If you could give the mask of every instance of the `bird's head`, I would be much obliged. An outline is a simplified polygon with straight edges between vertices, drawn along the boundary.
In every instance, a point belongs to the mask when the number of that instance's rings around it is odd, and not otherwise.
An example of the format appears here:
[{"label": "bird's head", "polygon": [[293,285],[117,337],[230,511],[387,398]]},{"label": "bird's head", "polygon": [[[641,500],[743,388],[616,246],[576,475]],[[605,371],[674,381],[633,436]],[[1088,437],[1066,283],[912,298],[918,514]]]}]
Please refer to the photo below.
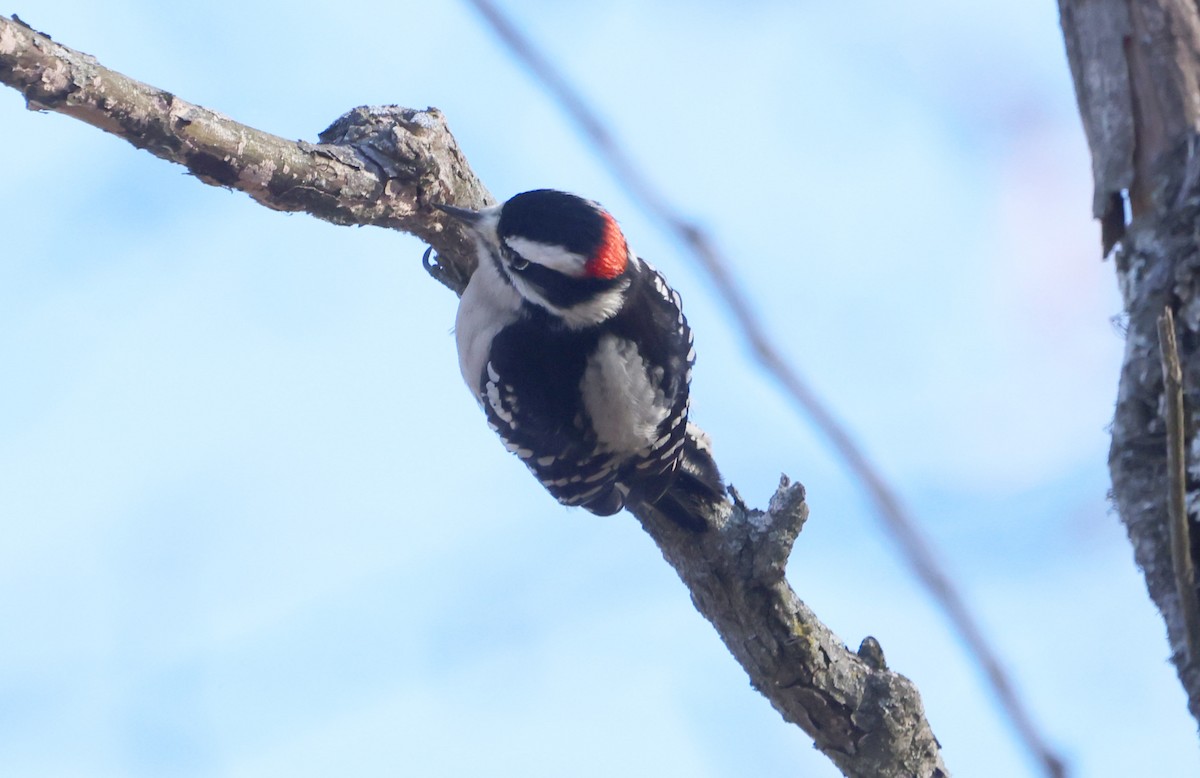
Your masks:
[{"label": "bird's head", "polygon": [[567,326],[577,328],[600,323],[619,311],[636,262],[615,219],[595,202],[565,192],[546,189],[520,193],[498,206],[475,211],[442,205],[436,207],[467,226],[475,236],[480,249],[480,262],[490,262],[504,282],[511,285],[523,299],[561,318]]}]

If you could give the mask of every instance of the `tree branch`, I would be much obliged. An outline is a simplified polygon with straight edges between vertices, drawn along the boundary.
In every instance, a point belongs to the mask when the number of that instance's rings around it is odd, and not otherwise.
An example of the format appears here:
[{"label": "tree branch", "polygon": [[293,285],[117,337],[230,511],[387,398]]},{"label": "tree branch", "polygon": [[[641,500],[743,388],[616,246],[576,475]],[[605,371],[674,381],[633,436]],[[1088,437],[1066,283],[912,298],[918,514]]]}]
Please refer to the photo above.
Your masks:
[{"label": "tree branch", "polygon": [[882,528],[891,535],[902,558],[961,639],[969,655],[977,663],[1022,744],[1041,765],[1046,776],[1058,778],[1065,774],[1065,764],[1049,745],[1008,676],[1001,661],[917,521],[904,506],[898,494],[860,445],[780,348],[760,320],[750,298],[737,282],[731,264],[701,227],[688,220],[653,183],[618,143],[615,137],[584,97],[491,0],[469,0],[516,59],[523,64],[579,129],[618,182],[657,220],[664,231],[675,236],[709,278],[746,342],[750,352],[802,414],[820,432],[871,503]]},{"label": "tree branch", "polygon": [[690,591],[696,608],[713,624],[728,649],[748,673],[752,683],[786,719],[810,734],[818,747],[848,776],[949,776],[940,756],[940,748],[924,718],[918,690],[908,679],[887,669],[876,640],[868,637],[856,655],[801,601],[785,580],[785,566],[794,543],[808,516],[804,487],[783,477],[766,513],[729,503],[714,507],[706,520],[714,529],[697,535],[648,510],[637,510],[638,518]]},{"label": "tree branch", "polygon": [[242,191],[266,207],[282,211],[302,211],[335,224],[381,226],[411,233],[433,246],[441,258],[439,279],[460,294],[475,264],[473,243],[458,225],[428,207],[429,202],[453,202],[476,208],[495,202],[465,161],[440,111],[391,107],[354,109],[321,133],[319,144],[288,140],[235,122],[223,115],[103,67],[93,57],[58,44],[20,22],[0,17],[0,81],[22,92],[30,110],[49,110],[69,115],[119,137],[163,159],[181,165],[204,183]]},{"label": "tree branch", "polygon": [[[0,81],[23,92],[31,109],[57,111],[90,123],[162,158],[177,163],[204,182],[245,192],[260,203],[276,210],[303,211],[338,224],[371,224],[410,232],[431,244],[440,259],[430,272],[459,293],[473,270],[474,252],[468,238],[429,204],[441,202],[477,208],[492,201],[456,145],[439,111],[396,108],[354,109],[321,134],[321,144],[289,141],[239,124],[228,118],[102,67],[91,57],[59,45],[20,22],[0,17]],[[685,531],[650,508],[637,510],[637,517],[690,590],[693,601],[749,675],[752,683],[788,721],[798,724],[846,775],[884,778],[939,777],[948,775],[916,690],[909,680],[887,669],[877,642],[869,638],[856,655],[798,599],[784,578],[786,560],[808,514],[803,488],[784,479],[766,512],[748,509],[738,500],[694,507],[698,518],[712,529],[702,533]]]}]

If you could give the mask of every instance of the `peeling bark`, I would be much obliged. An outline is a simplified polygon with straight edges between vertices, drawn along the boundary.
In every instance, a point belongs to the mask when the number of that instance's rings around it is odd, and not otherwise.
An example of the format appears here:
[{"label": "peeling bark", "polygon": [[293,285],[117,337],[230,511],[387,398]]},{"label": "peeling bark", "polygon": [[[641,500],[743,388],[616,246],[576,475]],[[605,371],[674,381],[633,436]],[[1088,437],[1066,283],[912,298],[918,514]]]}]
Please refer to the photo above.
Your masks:
[{"label": "peeling bark", "polygon": [[[371,224],[409,232],[430,243],[439,259],[429,268],[434,277],[460,294],[473,269],[474,251],[468,238],[430,204],[439,202],[477,208],[493,201],[471,170],[437,109],[357,108],[339,119],[314,144],[290,141],[239,124],[226,117],[102,67],[93,57],[65,48],[19,22],[0,16],[0,81],[24,93],[30,109],[56,111],[92,124],[164,159],[181,164],[203,182],[242,191],[270,209],[307,212],[337,224]],[[750,510],[737,499],[692,506],[698,522],[710,528],[702,533],[686,531],[648,507],[633,512],[687,586],[696,605],[747,672],[752,683],[787,720],[800,726],[845,775],[867,778],[941,778],[948,775],[914,684],[887,668],[879,643],[869,637],[855,654],[805,606],[785,580],[786,561],[808,514],[804,489],[784,478],[767,511]]]}]

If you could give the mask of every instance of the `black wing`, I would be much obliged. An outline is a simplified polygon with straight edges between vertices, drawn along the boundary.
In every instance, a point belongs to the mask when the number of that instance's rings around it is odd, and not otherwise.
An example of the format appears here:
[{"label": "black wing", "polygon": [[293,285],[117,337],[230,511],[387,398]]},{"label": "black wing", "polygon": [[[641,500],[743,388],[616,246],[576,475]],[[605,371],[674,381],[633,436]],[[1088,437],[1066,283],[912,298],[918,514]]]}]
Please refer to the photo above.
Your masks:
[{"label": "black wing", "polygon": [[656,438],[637,458],[627,464],[621,479],[631,487],[632,498],[649,503],[655,503],[671,485],[681,458],[685,441],[689,406],[689,386],[695,357],[692,332],[682,312],[681,299],[657,270],[643,260],[637,282],[631,286],[628,303],[612,322],[612,332],[635,342],[642,356],[661,373],[651,377],[661,389],[669,411],[658,426]]},{"label": "black wing", "polygon": [[621,464],[609,453],[598,452],[594,433],[581,405],[579,386],[586,368],[586,359],[597,339],[595,332],[562,330],[552,327],[541,310],[527,305],[526,316],[497,335],[481,378],[481,400],[490,425],[508,448],[522,460],[544,486],[561,504],[580,506],[600,515],[614,514],[624,506],[624,495],[618,486]]},{"label": "black wing", "polygon": [[[675,476],[685,444],[689,401],[688,391],[694,357],[691,331],[681,310],[679,297],[652,266],[642,263],[629,287],[627,301],[619,313],[601,327],[573,331],[557,325],[542,309],[526,304],[523,317],[497,334],[481,379],[481,400],[490,425],[558,501],[604,515],[615,513],[629,500],[654,503],[666,492]],[[649,378],[660,391],[667,409],[652,438],[640,452],[599,452],[595,432],[583,406],[580,388],[589,357],[604,333],[632,341],[651,370]]]}]

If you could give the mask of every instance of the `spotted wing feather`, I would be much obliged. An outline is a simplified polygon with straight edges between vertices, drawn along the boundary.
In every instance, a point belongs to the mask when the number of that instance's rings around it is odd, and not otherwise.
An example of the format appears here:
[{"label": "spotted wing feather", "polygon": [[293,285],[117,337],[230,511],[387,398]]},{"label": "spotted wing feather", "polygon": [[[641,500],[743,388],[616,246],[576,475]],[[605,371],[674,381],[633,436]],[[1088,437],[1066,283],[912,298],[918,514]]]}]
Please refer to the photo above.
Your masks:
[{"label": "spotted wing feather", "polygon": [[625,477],[632,487],[633,498],[649,503],[656,502],[671,485],[678,467],[685,443],[689,404],[689,387],[695,354],[692,344],[692,332],[682,312],[681,299],[656,269],[643,260],[641,282],[632,290],[630,303],[614,322],[614,331],[637,340],[639,348],[649,364],[657,365],[652,377],[661,388],[668,411],[659,425],[654,440],[628,465],[631,470]]},{"label": "spotted wing feather", "polygon": [[[509,450],[521,458],[546,489],[563,504],[581,506],[602,516],[619,511],[629,501],[656,503],[672,484],[685,447],[689,401],[688,388],[694,356],[691,332],[681,311],[679,297],[653,268],[643,263],[623,309],[600,329],[573,330],[556,326],[539,307],[526,306],[521,318],[498,334],[493,341],[480,383],[480,398],[489,422]],[[596,428],[582,400],[581,382],[588,370],[588,357],[597,353],[600,338],[612,336],[636,345],[636,363],[631,357],[630,370],[642,370],[663,406],[661,420],[634,450],[613,451],[597,441]]]},{"label": "spotted wing feather", "polygon": [[[495,341],[481,381],[481,400],[489,422],[509,450],[516,454],[555,498],[563,504],[582,507],[604,516],[621,510],[625,496],[617,486],[621,468],[619,460],[610,453],[598,451],[595,437],[578,401],[578,383],[584,367],[577,362],[584,353],[578,340],[586,335],[566,332],[547,334],[544,322],[524,321],[505,330]],[[537,311],[528,311],[529,318],[537,319]]]}]

